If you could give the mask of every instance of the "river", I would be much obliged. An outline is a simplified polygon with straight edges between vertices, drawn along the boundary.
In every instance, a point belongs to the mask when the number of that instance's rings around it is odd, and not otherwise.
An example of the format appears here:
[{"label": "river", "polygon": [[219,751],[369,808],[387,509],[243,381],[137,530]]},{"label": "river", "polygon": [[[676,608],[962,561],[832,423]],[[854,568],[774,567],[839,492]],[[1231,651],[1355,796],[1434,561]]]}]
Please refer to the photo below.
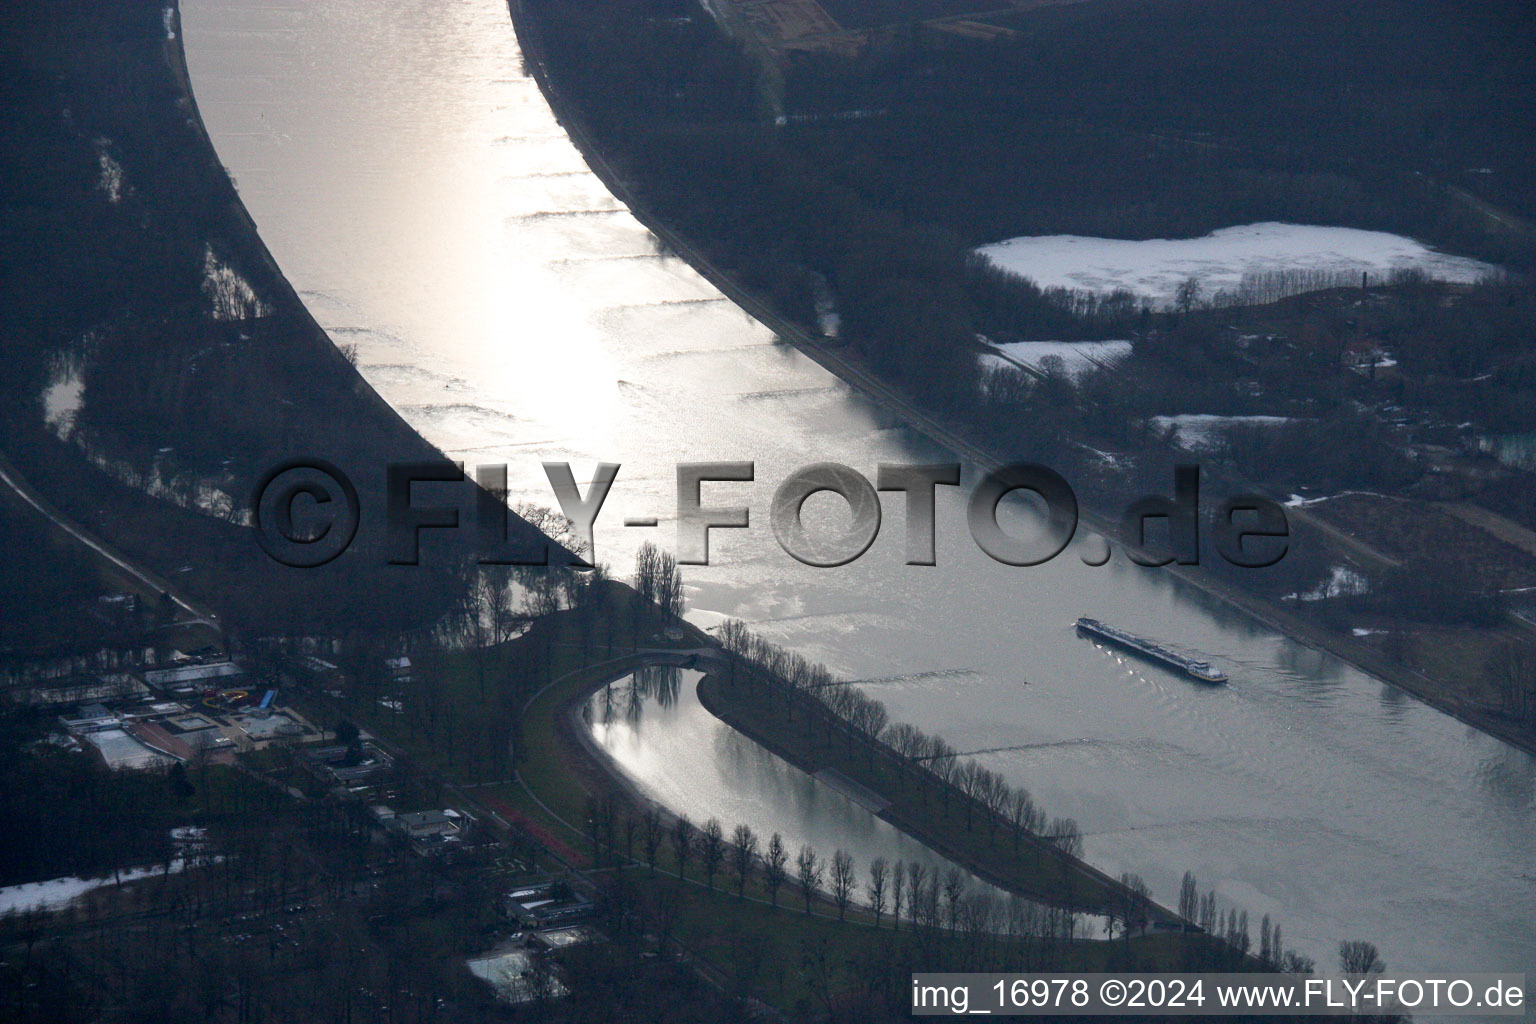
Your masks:
[{"label": "river", "polygon": [[[583,481],[598,460],[624,464],[597,531],[599,556],[625,572],[640,541],[672,542],[676,461],[755,459],[756,483],[708,485],[705,504],[751,504],[753,529],[714,533],[711,566],[688,571],[688,601],[701,622],[730,613],[868,688],[902,718],[943,735],[960,750],[1023,746],[978,758],[1031,790],[1046,810],[1081,822],[1090,861],[1109,872],[1139,871],[1162,902],[1174,902],[1185,869],[1257,918],[1268,912],[1284,925],[1286,941],[1331,968],[1338,939],[1371,938],[1391,969],[1536,970],[1536,766],[1532,759],[1331,658],[1279,636],[1120,556],[1094,569],[1069,552],[1043,568],[1009,569],[979,554],[964,527],[964,490],[940,489],[937,568],[904,566],[901,496],[887,495],[882,536],[863,559],[839,569],[811,570],[780,552],[766,523],[770,494],[790,470],[813,461],[842,461],[872,476],[878,462],[938,461],[947,457],[751,320],[655,241],[586,168],[522,65],[506,8],[499,0],[184,0],[185,43],[200,110],[271,251],[337,344],[356,346],[361,372],[424,436],[467,463],[506,462],[517,494],[553,505],[540,460],[572,461]],[[1230,686],[1210,689],[1097,648],[1072,633],[1077,616],[1088,615],[1197,651],[1231,674]],[[733,801],[764,786],[762,759],[742,757],[714,772],[652,784],[678,812],[728,820]],[[635,774],[681,744],[711,750],[712,725],[696,715],[652,715],[613,749]],[[810,799],[779,803],[776,813],[815,820],[821,805]],[[625,516],[660,518],[658,529],[623,528]],[[795,832],[822,834],[819,822],[800,821]]]}]

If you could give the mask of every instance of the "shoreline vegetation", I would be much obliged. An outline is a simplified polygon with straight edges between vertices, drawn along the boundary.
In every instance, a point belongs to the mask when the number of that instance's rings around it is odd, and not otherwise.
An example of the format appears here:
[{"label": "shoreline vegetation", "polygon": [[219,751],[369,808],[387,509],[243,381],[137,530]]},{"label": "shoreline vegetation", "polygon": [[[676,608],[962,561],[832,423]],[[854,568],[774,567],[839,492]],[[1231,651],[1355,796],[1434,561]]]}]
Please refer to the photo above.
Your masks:
[{"label": "shoreline vegetation", "polygon": [[[741,280],[739,274],[725,268],[689,234],[672,225],[649,200],[644,183],[608,140],[600,139],[581,104],[556,79],[582,71],[567,69],[558,74],[550,66],[540,0],[507,0],[528,71],[592,171],[668,249],[776,335],[835,376],[894,413],[935,442],[987,470],[1010,461],[968,427],[939,409],[936,403],[908,393],[847,344],[814,337],[801,318],[785,315],[774,295]],[[1465,724],[1536,755],[1536,730],[1499,714],[1425,674],[1421,668],[1395,660],[1379,648],[1282,607],[1272,597],[1212,572],[1171,565],[1156,569],[1247,616],[1251,620],[1307,646],[1322,650]],[[1302,536],[1316,550],[1372,555],[1361,541],[1299,508],[1288,508],[1293,540]],[[1106,493],[1096,493],[1081,508],[1083,522],[1125,547],[1120,524],[1104,513]],[[1167,483],[1147,473],[1151,486]],[[1164,453],[1159,462],[1171,464],[1173,458]]]}]

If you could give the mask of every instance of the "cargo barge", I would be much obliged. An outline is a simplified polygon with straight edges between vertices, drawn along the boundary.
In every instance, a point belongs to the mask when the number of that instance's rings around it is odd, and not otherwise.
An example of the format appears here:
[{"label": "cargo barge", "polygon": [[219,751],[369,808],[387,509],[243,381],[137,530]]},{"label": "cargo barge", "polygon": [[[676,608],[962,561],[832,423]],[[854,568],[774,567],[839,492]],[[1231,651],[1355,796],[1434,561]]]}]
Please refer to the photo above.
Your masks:
[{"label": "cargo barge", "polygon": [[1201,682],[1214,685],[1226,682],[1228,677],[1208,662],[1194,659],[1168,649],[1154,642],[1134,635],[1090,618],[1080,618],[1076,624],[1078,632],[1141,656],[1165,667],[1184,673]]}]

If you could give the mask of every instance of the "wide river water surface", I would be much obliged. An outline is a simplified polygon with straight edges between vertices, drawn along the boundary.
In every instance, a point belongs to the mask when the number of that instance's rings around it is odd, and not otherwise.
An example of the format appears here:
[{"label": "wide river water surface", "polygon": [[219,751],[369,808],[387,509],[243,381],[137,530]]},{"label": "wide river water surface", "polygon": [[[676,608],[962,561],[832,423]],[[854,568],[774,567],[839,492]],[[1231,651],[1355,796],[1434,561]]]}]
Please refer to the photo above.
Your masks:
[{"label": "wide river water surface", "polygon": [[[756,460],[756,483],[707,485],[706,504],[750,504],[754,528],[713,534],[711,567],[688,570],[689,602],[700,621],[728,613],[866,686],[893,714],[944,736],[961,751],[1011,747],[978,759],[1031,790],[1048,812],[1080,821],[1090,861],[1110,872],[1139,871],[1162,902],[1173,903],[1185,869],[1257,918],[1269,912],[1283,925],[1287,942],[1331,968],[1340,938],[1375,940],[1391,970],[1536,970],[1536,767],[1532,759],[1331,658],[1279,636],[1121,557],[1091,569],[1071,551],[1043,568],[1009,569],[979,554],[964,527],[964,489],[940,489],[937,568],[904,566],[901,495],[885,495],[885,530],[865,558],[839,569],[811,570],[781,553],[766,525],[769,496],[790,470],[814,461],[842,461],[872,477],[878,463],[951,459],[784,344],[656,243],[583,163],[523,65],[502,0],[183,0],[186,48],[200,110],[270,250],[337,344],[356,345],[362,373],[428,439],[468,464],[506,462],[516,494],[553,506],[541,460],[571,461],[583,483],[598,460],[624,465],[597,529],[599,556],[624,572],[641,540],[673,543],[674,464],[689,460]],[[642,785],[677,811],[732,823],[732,808],[779,785],[779,763],[717,740],[719,723],[685,703],[681,713],[643,715],[633,727],[598,729],[598,737]],[[1072,631],[1084,614],[1197,651],[1230,673],[1231,684],[1212,689],[1088,644]],[[757,803],[796,834],[831,837],[851,819],[802,785],[785,799]],[[667,753],[730,757],[698,772]],[[658,516],[658,529],[624,529],[623,517]]]}]

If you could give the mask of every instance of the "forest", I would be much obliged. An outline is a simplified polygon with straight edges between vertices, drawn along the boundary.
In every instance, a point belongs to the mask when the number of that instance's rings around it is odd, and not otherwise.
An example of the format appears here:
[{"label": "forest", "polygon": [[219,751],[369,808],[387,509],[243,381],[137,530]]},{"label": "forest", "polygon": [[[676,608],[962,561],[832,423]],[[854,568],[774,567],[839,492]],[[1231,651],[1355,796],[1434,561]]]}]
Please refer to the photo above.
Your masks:
[{"label": "forest", "polygon": [[[644,205],[787,318],[814,331],[816,282],[831,286],[848,340],[871,367],[943,411],[969,414],[977,382],[970,355],[974,335],[1051,339],[1128,337],[1155,326],[1133,298],[1045,291],[977,263],[971,248],[1016,235],[1070,233],[1120,238],[1193,237],[1232,224],[1267,221],[1339,225],[1400,233],[1519,269],[1530,265],[1536,242],[1530,226],[1492,221],[1461,193],[1472,186],[1524,215],[1522,183],[1536,180],[1536,154],[1525,131],[1536,100],[1531,68],[1531,12],[1515,2],[1472,11],[1462,4],[1207,3],[1085,4],[1014,17],[1017,37],[986,44],[941,43],[913,26],[891,25],[856,58],[796,55],[767,75],[760,59],[680,0],[629,0],[601,5],[527,0],[528,35],[554,85],[620,165]],[[1531,292],[1520,277],[1445,314],[1404,298],[1397,333],[1424,374],[1500,366],[1496,383],[1441,401],[1464,419],[1491,404],[1501,425],[1518,419],[1532,396],[1517,352],[1531,337]],[[1173,355],[1199,362],[1206,353],[1186,347]]]}]

